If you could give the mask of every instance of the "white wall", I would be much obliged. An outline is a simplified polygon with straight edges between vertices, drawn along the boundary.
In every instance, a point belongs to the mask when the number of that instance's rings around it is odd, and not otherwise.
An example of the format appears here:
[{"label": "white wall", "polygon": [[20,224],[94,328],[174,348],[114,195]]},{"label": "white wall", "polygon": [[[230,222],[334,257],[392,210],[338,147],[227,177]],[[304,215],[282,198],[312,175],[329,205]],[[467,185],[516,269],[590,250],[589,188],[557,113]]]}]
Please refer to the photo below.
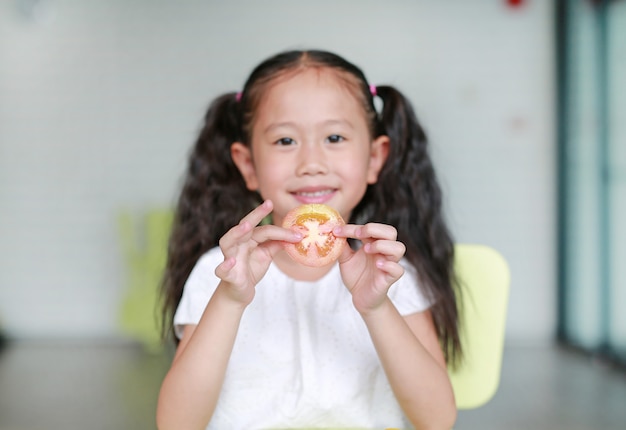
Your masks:
[{"label": "white wall", "polygon": [[510,342],[545,341],[553,335],[555,322],[555,151],[553,101],[553,28],[551,2],[534,1],[512,10],[505,1],[486,0],[356,1],[156,1],[2,0],[0,6],[0,317],[6,330],[17,337],[107,337],[117,335],[116,312],[123,290],[123,271],[115,223],[116,211],[126,207],[138,212],[150,206],[173,204],[189,149],[206,105],[218,93],[240,89],[250,69],[266,56],[289,47],[317,47],[336,51],[362,67],[372,83],[391,83],[404,90],[413,101],[431,139],[437,165],[447,196],[450,222],[458,241],[486,243],[500,250],[510,263],[513,278],[507,330]]}]

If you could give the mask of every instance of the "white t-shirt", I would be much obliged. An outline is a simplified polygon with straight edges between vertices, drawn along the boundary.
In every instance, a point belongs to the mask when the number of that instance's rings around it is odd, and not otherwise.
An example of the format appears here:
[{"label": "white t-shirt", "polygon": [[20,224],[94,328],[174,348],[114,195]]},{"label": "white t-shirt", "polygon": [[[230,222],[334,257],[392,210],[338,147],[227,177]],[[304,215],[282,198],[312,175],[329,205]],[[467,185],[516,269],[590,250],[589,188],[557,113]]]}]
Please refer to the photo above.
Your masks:
[{"label": "white t-shirt", "polygon": [[[396,401],[378,358],[365,324],[353,305],[351,295],[342,282],[337,263],[321,280],[312,283],[290,279],[273,264],[256,288],[255,298],[244,312],[215,412],[207,429],[226,430],[309,427],[385,428],[389,427],[406,428],[410,427]],[[181,300],[174,317],[175,332],[180,337],[184,324],[198,324],[205,307],[219,282],[213,271],[223,260],[221,249],[214,248],[201,257],[186,282]],[[390,288],[388,295],[401,314],[407,315],[427,309],[430,303],[418,290],[414,268],[402,259],[406,274]]]}]

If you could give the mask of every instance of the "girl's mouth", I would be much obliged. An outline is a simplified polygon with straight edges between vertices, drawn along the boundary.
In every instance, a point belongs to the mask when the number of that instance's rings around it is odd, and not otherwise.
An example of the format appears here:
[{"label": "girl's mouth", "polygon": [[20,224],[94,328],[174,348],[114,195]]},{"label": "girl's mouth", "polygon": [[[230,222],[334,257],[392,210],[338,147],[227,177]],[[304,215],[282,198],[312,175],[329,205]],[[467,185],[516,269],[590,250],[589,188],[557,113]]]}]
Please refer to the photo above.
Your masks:
[{"label": "girl's mouth", "polygon": [[303,204],[308,203],[324,203],[331,199],[337,189],[326,189],[306,190],[302,190],[296,191],[292,193],[299,202]]}]

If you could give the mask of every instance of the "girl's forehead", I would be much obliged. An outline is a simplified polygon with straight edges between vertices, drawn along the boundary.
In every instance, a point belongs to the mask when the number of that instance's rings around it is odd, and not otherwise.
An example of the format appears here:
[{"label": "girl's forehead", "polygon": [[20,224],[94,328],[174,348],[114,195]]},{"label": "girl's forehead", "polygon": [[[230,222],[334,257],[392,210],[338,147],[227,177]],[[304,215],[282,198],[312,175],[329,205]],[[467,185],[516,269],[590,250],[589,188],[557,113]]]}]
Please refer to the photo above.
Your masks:
[{"label": "girl's forehead", "polygon": [[293,92],[301,88],[309,90],[312,87],[321,87],[332,88],[346,95],[350,94],[354,96],[358,90],[358,84],[356,78],[344,72],[332,68],[317,66],[319,67],[308,66],[308,67],[285,71],[267,83],[264,93],[261,97],[266,97],[274,90],[278,88],[288,86]]},{"label": "girl's forehead", "polygon": [[315,69],[311,68],[291,75],[277,81],[272,85],[268,87],[261,97],[256,114],[270,121],[277,117],[303,115],[307,118],[313,118],[315,114],[324,115],[346,115],[350,114],[363,115],[362,108],[355,89],[348,85],[341,75],[333,71]]},{"label": "girl's forehead", "polygon": [[322,124],[331,120],[340,121],[346,121],[369,129],[368,116],[358,79],[343,71],[326,67],[309,67],[286,71],[266,82],[262,88],[258,88],[257,98],[252,107],[249,125],[251,134],[271,129],[276,124],[297,124],[301,127],[310,127],[314,124]]}]

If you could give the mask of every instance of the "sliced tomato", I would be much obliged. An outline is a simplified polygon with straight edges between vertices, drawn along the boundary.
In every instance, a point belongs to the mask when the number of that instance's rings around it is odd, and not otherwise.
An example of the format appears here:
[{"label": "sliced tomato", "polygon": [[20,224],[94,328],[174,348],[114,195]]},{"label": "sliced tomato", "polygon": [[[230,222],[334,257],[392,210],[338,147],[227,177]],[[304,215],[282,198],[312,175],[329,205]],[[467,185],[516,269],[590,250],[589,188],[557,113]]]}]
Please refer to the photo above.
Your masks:
[{"label": "sliced tomato", "polygon": [[299,243],[285,243],[285,250],[294,260],[304,265],[316,267],[325,266],[336,261],[346,243],[346,239],[337,237],[331,232],[335,227],[346,224],[340,214],[330,206],[323,204],[306,204],[295,208],[286,215],[282,227],[300,232],[304,237]]}]

